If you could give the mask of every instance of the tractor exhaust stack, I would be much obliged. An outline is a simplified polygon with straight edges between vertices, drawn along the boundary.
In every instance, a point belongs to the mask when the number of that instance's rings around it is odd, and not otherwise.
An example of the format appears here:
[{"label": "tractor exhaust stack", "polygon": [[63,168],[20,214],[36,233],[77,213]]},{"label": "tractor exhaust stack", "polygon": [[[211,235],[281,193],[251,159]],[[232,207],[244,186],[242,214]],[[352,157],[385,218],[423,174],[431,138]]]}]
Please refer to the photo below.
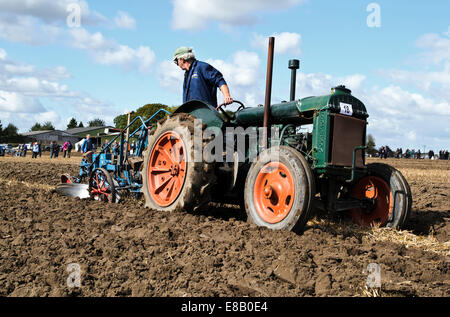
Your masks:
[{"label": "tractor exhaust stack", "polygon": [[268,132],[270,128],[270,116],[271,96],[272,84],[273,64],[274,52],[275,38],[270,36],[269,40],[268,57],[267,74],[266,83],[265,106],[264,110],[263,129],[263,135],[261,143],[261,147],[264,149],[267,148],[268,142]]},{"label": "tractor exhaust stack", "polygon": [[289,69],[291,69],[291,80],[290,97],[290,101],[294,101],[295,100],[296,86],[296,73],[299,68],[300,62],[299,60],[295,59],[289,61]]}]

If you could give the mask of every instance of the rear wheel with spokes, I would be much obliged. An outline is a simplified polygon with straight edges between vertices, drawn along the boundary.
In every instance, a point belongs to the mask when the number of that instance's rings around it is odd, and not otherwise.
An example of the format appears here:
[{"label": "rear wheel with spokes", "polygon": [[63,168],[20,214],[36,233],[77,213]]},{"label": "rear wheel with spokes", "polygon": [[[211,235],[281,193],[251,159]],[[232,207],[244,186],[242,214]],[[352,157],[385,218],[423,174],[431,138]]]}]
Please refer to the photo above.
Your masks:
[{"label": "rear wheel with spokes", "polygon": [[148,184],[149,192],[153,200],[161,207],[166,207],[173,203],[178,197],[183,187],[186,173],[186,158],[185,156],[186,148],[180,135],[174,131],[167,131],[161,135],[155,143],[148,163],[147,176],[149,180]]},{"label": "rear wheel with spokes", "polygon": [[400,171],[389,165],[377,163],[367,165],[368,174],[353,185],[351,192],[352,197],[360,199],[370,199],[375,203],[370,209],[356,208],[350,210],[350,214],[354,223],[363,226],[376,226],[397,228],[401,228],[406,222],[409,216],[412,204],[412,197],[410,187]]},{"label": "rear wheel with spokes", "polygon": [[89,183],[89,192],[91,199],[108,203],[116,203],[116,191],[114,183],[110,173],[106,170],[102,168],[98,168],[93,171],[90,176]]},{"label": "rear wheel with spokes", "polygon": [[[143,186],[142,190],[145,198],[145,207],[160,211],[184,210],[190,212],[195,211],[204,206],[210,201],[211,188],[215,184],[216,178],[214,172],[213,163],[206,162],[203,157],[203,149],[211,141],[199,138],[200,146],[194,146],[194,137],[195,117],[182,113],[172,115],[158,123],[156,129],[148,136],[148,145],[144,155],[143,180]],[[207,126],[198,126],[202,130]]]}]

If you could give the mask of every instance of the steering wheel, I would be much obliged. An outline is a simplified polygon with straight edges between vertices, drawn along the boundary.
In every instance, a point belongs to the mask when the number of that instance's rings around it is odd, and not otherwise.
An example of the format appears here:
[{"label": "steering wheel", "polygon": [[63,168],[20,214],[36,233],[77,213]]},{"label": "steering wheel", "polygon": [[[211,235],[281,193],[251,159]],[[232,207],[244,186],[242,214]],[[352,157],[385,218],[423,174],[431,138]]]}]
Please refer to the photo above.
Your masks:
[{"label": "steering wheel", "polygon": [[217,111],[220,110],[224,115],[227,119],[229,123],[233,118],[225,111],[224,107],[231,104],[236,103],[240,105],[237,111],[241,110],[241,109],[245,108],[244,104],[242,102],[235,100],[233,100],[233,102],[229,104],[223,103],[219,105],[216,109]]}]

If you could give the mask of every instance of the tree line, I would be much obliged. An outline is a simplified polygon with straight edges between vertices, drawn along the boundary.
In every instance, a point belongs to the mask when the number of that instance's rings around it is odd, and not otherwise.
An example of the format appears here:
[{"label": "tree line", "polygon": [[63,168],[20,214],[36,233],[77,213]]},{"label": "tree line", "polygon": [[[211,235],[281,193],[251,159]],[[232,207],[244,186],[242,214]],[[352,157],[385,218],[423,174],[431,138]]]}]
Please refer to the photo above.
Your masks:
[{"label": "tree line", "polygon": [[[42,124],[40,123],[35,123],[30,130],[30,132],[39,131],[53,131],[56,129],[55,128],[51,122],[46,122]],[[72,117],[67,126],[67,130],[77,128],[81,128],[85,127],[82,121],[78,123],[76,119]],[[105,121],[101,119],[97,118],[88,122],[88,126],[86,127],[94,127],[105,126]]]},{"label": "tree line", "polygon": [[0,120],[0,143],[8,143],[6,142],[18,143],[22,142],[23,138],[23,137],[19,135],[18,130],[18,129],[14,124],[10,123],[4,128]]},{"label": "tree line", "polygon": [[[147,104],[132,112],[131,117],[131,121],[139,116],[146,120],[155,114],[159,109],[163,109],[169,112],[173,112],[178,106],[171,107],[160,103],[156,103],[154,104]],[[20,135],[18,127],[11,123],[9,123],[4,129],[0,120],[0,143],[20,143],[24,142],[24,137]],[[78,122],[73,116],[67,125],[67,130],[76,128],[91,127],[98,127],[106,125],[104,120],[99,118],[94,119],[88,122],[86,126],[82,121]],[[37,122],[29,129],[29,132],[44,131],[55,131],[56,129],[52,122],[48,121],[43,123]],[[115,117],[113,121],[116,129],[125,129],[128,123],[128,114],[123,114]],[[166,112],[161,112],[154,118],[154,122],[163,118],[166,116]],[[141,122],[139,120],[129,128],[132,131],[140,127]]]},{"label": "tree line", "polygon": [[[162,104],[157,103],[155,104],[147,104],[143,106],[132,112],[131,116],[131,121],[139,116],[146,120],[153,116],[159,109],[163,109],[169,112],[173,112],[177,107],[172,107]],[[54,131],[55,129],[54,125],[50,122],[40,123],[37,122],[31,127],[30,132],[39,131]],[[123,115],[116,116],[113,121],[115,128],[120,129],[125,129],[128,123],[128,114],[121,114]],[[82,121],[78,122],[76,118],[72,118],[67,125],[67,130],[77,128],[81,128],[85,127]],[[86,127],[95,127],[106,126],[105,121],[99,118],[97,118],[88,122]],[[165,117],[166,113],[161,111],[154,119],[155,122]],[[140,125],[140,120],[130,127],[130,130],[137,129]]]}]

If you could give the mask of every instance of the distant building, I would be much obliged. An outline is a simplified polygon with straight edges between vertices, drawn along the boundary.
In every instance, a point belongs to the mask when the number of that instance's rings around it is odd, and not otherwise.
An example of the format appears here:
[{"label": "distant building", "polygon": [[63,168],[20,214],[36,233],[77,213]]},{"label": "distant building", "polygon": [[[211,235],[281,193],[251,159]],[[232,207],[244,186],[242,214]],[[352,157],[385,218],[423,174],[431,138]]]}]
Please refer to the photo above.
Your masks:
[{"label": "distant building", "polygon": [[40,142],[44,145],[48,145],[53,141],[57,142],[58,144],[62,144],[70,140],[73,144],[79,141],[79,137],[71,134],[64,131],[56,130],[47,130],[45,131],[34,131],[20,134],[25,138],[25,142]]},{"label": "distant building", "polygon": [[103,126],[99,127],[91,127],[75,128],[66,130],[67,133],[78,136],[78,137],[83,138],[88,134],[92,135],[91,136],[91,137],[95,137],[108,133],[109,129],[114,129],[113,127],[109,126]]},{"label": "distant building", "polygon": [[91,127],[75,128],[66,130],[66,132],[70,134],[78,137],[77,142],[75,142],[75,150],[78,151],[80,146],[77,145],[76,143],[82,144],[82,139],[83,141],[88,133],[93,140],[95,147],[101,147],[103,143],[106,138],[111,137],[111,135],[115,135],[121,131],[111,126],[102,126],[100,127]]},{"label": "distant building", "polygon": [[70,140],[77,152],[87,134],[89,134],[93,140],[95,147],[101,147],[103,144],[105,139],[111,140],[120,134],[121,130],[110,126],[103,126],[101,127],[89,127],[69,129],[65,131],[56,130],[38,131],[29,132],[21,134],[25,139],[24,143],[29,143],[41,141],[42,145],[49,145],[53,141],[54,141],[61,145]]}]

